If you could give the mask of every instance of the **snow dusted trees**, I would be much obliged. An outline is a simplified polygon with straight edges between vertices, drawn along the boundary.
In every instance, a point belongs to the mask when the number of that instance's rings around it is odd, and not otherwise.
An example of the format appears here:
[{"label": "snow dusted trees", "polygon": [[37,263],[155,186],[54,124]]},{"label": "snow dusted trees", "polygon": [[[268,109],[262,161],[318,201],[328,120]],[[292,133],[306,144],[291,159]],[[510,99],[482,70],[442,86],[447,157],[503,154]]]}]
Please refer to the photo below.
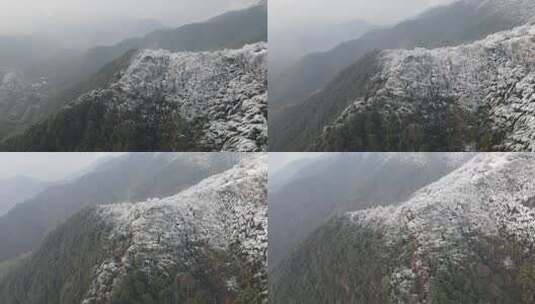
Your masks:
[{"label": "snow dusted trees", "polygon": [[241,49],[194,53],[190,52],[174,53],[162,50],[144,50],[129,55],[130,60],[126,66],[117,65],[116,70],[105,70],[103,86],[79,97],[54,116],[32,127],[23,135],[12,138],[5,142],[3,148],[9,150],[58,151],[170,151],[261,151],[267,149],[267,70],[266,63],[267,47],[264,42],[245,46]]}]

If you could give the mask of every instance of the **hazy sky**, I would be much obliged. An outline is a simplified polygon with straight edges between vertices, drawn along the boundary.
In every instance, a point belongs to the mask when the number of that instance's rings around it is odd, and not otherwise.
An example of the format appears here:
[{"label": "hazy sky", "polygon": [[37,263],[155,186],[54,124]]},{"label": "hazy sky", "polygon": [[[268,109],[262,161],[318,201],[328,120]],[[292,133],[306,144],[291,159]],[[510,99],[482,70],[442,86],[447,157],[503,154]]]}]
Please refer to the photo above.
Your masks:
[{"label": "hazy sky", "polygon": [[276,172],[290,164],[295,161],[302,159],[310,159],[320,157],[326,153],[269,153],[269,166],[270,174],[276,173]]},{"label": "hazy sky", "polygon": [[18,176],[26,176],[48,181],[57,181],[74,174],[81,170],[85,169],[96,161],[104,157],[115,156],[121,155],[121,153],[0,153],[0,179],[3,179]]},{"label": "hazy sky", "polygon": [[396,22],[416,15],[429,7],[453,2],[453,0],[327,0],[269,0],[269,15],[270,21],[269,25],[271,30],[280,30],[293,25],[304,25],[312,23],[318,24],[319,23],[332,24],[357,19],[363,19],[375,24],[391,24]]},{"label": "hazy sky", "polygon": [[229,10],[239,9],[257,1],[255,0],[90,0],[0,0],[0,34],[25,32],[32,31],[41,26],[56,23],[83,23],[90,23],[101,18],[108,18],[117,16],[144,19],[156,19],[170,26],[176,26],[195,21],[200,21]]}]

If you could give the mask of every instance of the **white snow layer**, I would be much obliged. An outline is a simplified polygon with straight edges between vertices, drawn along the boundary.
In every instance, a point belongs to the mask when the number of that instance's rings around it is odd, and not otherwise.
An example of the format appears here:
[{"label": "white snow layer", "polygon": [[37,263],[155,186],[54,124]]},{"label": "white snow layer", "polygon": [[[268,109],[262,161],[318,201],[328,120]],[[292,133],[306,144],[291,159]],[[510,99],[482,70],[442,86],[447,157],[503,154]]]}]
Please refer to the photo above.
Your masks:
[{"label": "white snow layer", "polygon": [[[229,246],[239,244],[240,252],[250,263],[261,263],[266,270],[268,237],[267,233],[267,156],[263,154],[245,157],[240,164],[225,172],[208,178],[196,185],[174,196],[162,199],[154,199],[135,204],[126,203],[101,206],[95,211],[104,219],[114,227],[109,239],[129,239],[130,243],[127,249],[122,252],[119,261],[115,256],[96,268],[92,285],[83,303],[110,299],[113,288],[125,273],[125,267],[135,259],[144,259],[148,266],[146,271],[157,269],[163,272],[178,261],[186,242],[201,241],[214,248],[229,250]],[[257,276],[265,277],[264,273]]]},{"label": "white snow layer", "polygon": [[135,55],[127,69],[121,72],[121,78],[106,89],[99,89],[81,96],[75,103],[112,93],[114,97],[109,104],[120,109],[133,109],[150,100],[162,98],[177,105],[180,115],[189,121],[200,120],[204,121],[200,144],[210,150],[215,146],[224,151],[266,151],[267,135],[267,44],[262,42],[245,46],[241,49],[206,52],[172,52],[164,50],[142,50]]},{"label": "white snow layer", "polygon": [[[502,236],[526,245],[526,249],[535,243],[535,206],[529,206],[535,199],[535,155],[527,153],[483,153],[477,155],[461,167],[438,181],[418,191],[406,202],[396,207],[383,207],[362,211],[348,213],[347,218],[354,223],[378,231],[384,232],[387,237],[387,244],[393,244],[401,239],[407,239],[416,244],[417,250],[412,254],[419,266],[418,272],[428,272],[426,262],[445,254],[454,259],[460,260],[469,253],[455,244],[465,243],[470,235]],[[396,289],[401,289],[417,276],[428,277],[426,273],[413,273],[409,276],[404,274],[411,273],[410,269],[398,269],[391,279]]]},{"label": "white snow layer", "polygon": [[417,100],[425,100],[431,102],[439,97],[453,99],[459,106],[467,111],[474,111],[481,107],[488,107],[492,127],[506,132],[505,138],[498,149],[510,151],[535,151],[535,69],[535,25],[524,25],[509,31],[500,32],[489,36],[485,39],[474,43],[451,47],[434,49],[392,50],[383,51],[379,54],[380,72],[371,78],[371,82],[380,84],[373,94],[356,100],[329,126],[325,127],[324,136],[336,129],[336,125],[342,125],[356,113],[376,104],[381,104],[379,109],[396,111],[401,114],[413,113],[418,105]]}]

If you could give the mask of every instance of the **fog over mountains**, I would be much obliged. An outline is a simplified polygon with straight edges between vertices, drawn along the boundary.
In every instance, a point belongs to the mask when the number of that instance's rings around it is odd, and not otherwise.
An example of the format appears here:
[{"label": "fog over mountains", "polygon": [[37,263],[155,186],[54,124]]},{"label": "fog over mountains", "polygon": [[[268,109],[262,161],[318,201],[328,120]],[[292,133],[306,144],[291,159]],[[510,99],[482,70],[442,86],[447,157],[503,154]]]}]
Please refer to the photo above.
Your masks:
[{"label": "fog over mountains", "polygon": [[[294,65],[303,57],[311,53],[315,53],[327,51],[341,43],[350,40],[356,39],[368,32],[379,27],[363,20],[358,19],[345,22],[330,24],[316,24],[298,25],[281,29],[273,28],[269,28],[270,46],[269,72],[270,78],[275,79],[290,66]],[[272,22],[277,22],[277,17],[270,18],[276,20]]]},{"label": "fog over mountains", "polygon": [[143,21],[158,20],[157,23],[170,27],[175,27],[208,19],[228,11],[237,10],[252,6],[258,2],[257,0],[207,0],[201,3],[193,0],[184,0],[171,2],[163,0],[139,1],[134,6],[130,1],[122,0],[116,0],[112,4],[104,0],[96,0],[88,7],[83,0],[46,0],[42,1],[22,0],[14,2],[9,0],[1,0],[0,5],[1,9],[0,18],[0,35],[21,35],[55,33],[60,37],[70,38],[72,36],[61,36],[72,30],[79,29],[85,29],[80,34],[99,33],[119,33],[125,29],[118,28],[99,27],[99,25],[111,25],[111,23],[126,25],[128,20],[132,21],[136,20]]},{"label": "fog over mountains", "polygon": [[18,176],[12,178],[0,180],[0,217],[7,213],[10,209],[19,203],[23,202],[39,193],[48,187],[50,183],[23,176]]}]

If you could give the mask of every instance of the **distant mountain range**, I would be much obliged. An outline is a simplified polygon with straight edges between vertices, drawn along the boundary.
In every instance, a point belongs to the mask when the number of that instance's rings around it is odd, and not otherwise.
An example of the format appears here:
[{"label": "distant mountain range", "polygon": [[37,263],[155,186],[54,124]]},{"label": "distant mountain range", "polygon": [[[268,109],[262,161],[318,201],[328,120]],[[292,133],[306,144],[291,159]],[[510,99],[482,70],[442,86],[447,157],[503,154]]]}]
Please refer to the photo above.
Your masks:
[{"label": "distant mountain range", "polygon": [[134,49],[163,49],[174,52],[189,51],[209,51],[225,49],[238,49],[245,45],[262,41],[267,42],[267,4],[260,4],[249,8],[224,14],[203,22],[185,25],[174,29],[159,30],[138,38],[127,39],[113,46],[105,47],[99,47],[89,50],[84,56],[80,69],[92,73],[96,72],[105,65],[120,57],[127,52]]},{"label": "distant mountain range", "polygon": [[0,216],[2,216],[8,212],[12,207],[33,197],[51,185],[51,183],[28,177],[24,176],[18,176],[0,180]]},{"label": "distant mountain range", "polygon": [[80,58],[89,49],[105,45],[115,45],[126,39],[142,36],[158,30],[164,30],[165,26],[154,20],[141,20],[125,18],[116,18],[108,19],[104,18],[95,24],[48,25],[33,34],[24,35],[0,36],[0,69],[14,70],[23,75],[26,81],[31,83],[39,81],[43,77],[57,85],[69,80],[61,77],[68,71],[75,69],[72,65],[79,64]]},{"label": "distant mountain range", "polygon": [[[444,127],[427,125],[413,126],[406,125],[401,117],[402,126],[392,127],[392,140],[383,138],[389,134],[375,134],[376,128],[390,128],[390,126],[378,126],[379,122],[374,116],[397,123],[397,119],[385,118],[379,108],[365,100],[363,104],[371,110],[364,117],[346,118],[354,120],[345,130],[332,131],[338,135],[320,139],[321,134],[339,126],[337,119],[351,111],[348,105],[358,102],[359,98],[373,91],[383,92],[381,87],[387,79],[378,77],[383,66],[382,55],[377,49],[411,49],[415,47],[438,48],[435,52],[437,58],[447,54],[450,49],[442,47],[477,41],[473,47],[487,43],[492,44],[492,39],[499,39],[500,35],[483,39],[488,35],[528,23],[535,12],[535,7],[532,2],[523,0],[489,1],[466,0],[456,2],[451,5],[432,9],[412,20],[403,22],[392,28],[374,31],[357,40],[345,43],[328,52],[312,56],[288,71],[286,76],[280,78],[270,85],[278,89],[270,93],[271,125],[271,149],[279,151],[302,150],[306,149],[315,150],[359,151],[366,150],[430,150],[437,151],[470,149],[469,146],[477,146],[482,150],[506,150],[526,148],[526,142],[500,143],[502,134],[490,134],[486,142],[475,142],[471,139],[480,135],[477,128],[471,128],[472,120],[480,119],[474,112],[459,110],[459,95],[467,97],[469,88],[458,88],[459,92],[434,96],[435,92],[449,89],[453,84],[444,82],[445,88],[436,83],[428,84],[427,98],[434,98],[439,104],[422,104],[431,107],[407,112],[403,114],[413,113],[412,121],[428,114],[452,116],[451,120],[458,120],[464,123],[447,122],[445,117],[431,118],[438,122],[448,124],[448,132],[460,132],[465,134],[435,134],[436,138],[422,138],[429,130]],[[421,77],[428,82],[441,77],[437,67],[440,63],[422,66],[421,75],[414,77]],[[521,35],[518,29],[500,36],[506,40],[512,35]],[[475,64],[480,60],[502,55],[493,54],[473,58]],[[459,142],[441,143],[437,141],[456,136]],[[514,63],[529,68],[529,57],[524,56],[528,61]],[[354,138],[355,134],[369,134],[371,138]],[[449,111],[438,112],[432,109],[449,107]],[[410,53],[420,60],[428,60],[417,55],[420,51]],[[490,73],[500,62],[488,65]],[[420,104],[410,96],[406,100],[410,103]],[[503,60],[509,60],[510,56],[505,52]],[[490,84],[477,93],[483,94]],[[524,30],[524,36],[530,36],[529,30]],[[415,65],[407,60],[406,67]],[[483,116],[482,121],[494,119]],[[408,136],[416,139],[399,139]],[[455,67],[456,62],[452,61],[450,66]],[[483,105],[480,111],[488,111]],[[462,99],[478,97],[474,95]],[[404,89],[406,95],[412,94]],[[481,71],[472,71],[474,75]],[[464,49],[460,45],[457,50]],[[505,129],[497,129],[499,133]],[[468,61],[472,58],[464,57]]]},{"label": "distant mountain range", "polygon": [[56,56],[60,53],[64,54],[73,51],[62,50],[57,46],[55,42],[44,37],[26,36],[18,35],[20,36],[0,36],[0,67],[4,69],[6,68],[23,70],[27,67]]},{"label": "distant mountain range", "polygon": [[63,24],[51,24],[36,32],[33,36],[37,36],[46,38],[57,43],[57,47],[62,49],[79,50],[86,50],[98,46],[113,45],[119,43],[123,40],[145,35],[158,30],[166,29],[167,27],[159,21],[154,19],[140,19],[124,17],[102,18],[92,23],[72,24],[67,25]]},{"label": "distant mountain range", "polygon": [[[217,167],[211,167],[210,160],[225,159],[220,153],[192,156],[177,154],[173,156],[145,155],[140,159],[154,157],[152,164],[166,168],[155,173],[153,183],[144,184],[152,194],[160,187],[172,186],[180,193],[170,196],[159,191],[161,199],[150,199],[137,203],[124,203],[87,208],[77,213],[50,233],[31,255],[20,261],[0,282],[0,296],[6,304],[24,303],[39,304],[49,301],[55,303],[161,303],[264,303],[267,299],[266,251],[267,247],[267,204],[266,200],[267,168],[264,155],[253,155],[245,157],[236,165],[217,174],[203,176],[205,168],[213,173],[217,172]],[[169,180],[170,175],[180,171],[182,178],[191,178],[185,183]],[[85,196],[91,206],[102,202],[95,196]],[[184,168],[176,168],[177,163],[191,167],[187,174]],[[146,164],[138,162],[138,170],[147,170]],[[77,183],[90,185],[91,177]],[[122,165],[113,172],[122,172]]]},{"label": "distant mountain range", "polygon": [[532,303],[535,299],[535,238],[535,184],[532,177],[535,167],[534,155],[518,153],[479,154],[456,170],[416,192],[406,201],[396,205],[346,213],[333,219],[321,227],[270,274],[270,303],[461,303]]},{"label": "distant mountain range", "polygon": [[[289,66],[292,66],[306,55],[329,50],[343,42],[360,38],[364,34],[378,28],[378,26],[373,25],[363,20],[353,20],[342,23],[314,25],[308,24],[305,26],[294,28],[286,28],[283,30],[271,30],[270,37],[270,65],[269,70],[270,76],[276,80]],[[277,91],[276,85],[273,90]]]}]

